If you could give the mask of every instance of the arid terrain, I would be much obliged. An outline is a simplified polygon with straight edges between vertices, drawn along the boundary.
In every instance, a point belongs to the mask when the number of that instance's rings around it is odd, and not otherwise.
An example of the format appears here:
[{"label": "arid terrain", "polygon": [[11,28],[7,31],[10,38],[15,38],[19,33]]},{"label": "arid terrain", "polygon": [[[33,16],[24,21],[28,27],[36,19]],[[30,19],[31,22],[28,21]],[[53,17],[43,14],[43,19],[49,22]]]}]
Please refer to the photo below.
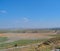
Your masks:
[{"label": "arid terrain", "polygon": [[55,35],[55,33],[2,33],[1,35],[0,33],[0,37],[8,37],[9,40],[6,42],[10,42],[22,39],[34,39],[32,40],[37,39],[45,39],[50,38],[52,37],[48,35]]},{"label": "arid terrain", "polygon": [[[35,51],[35,48],[38,45],[38,43],[41,43],[40,40],[42,40],[43,39],[43,42],[44,40],[52,38],[53,36],[50,35],[56,35],[56,33],[55,32],[47,32],[47,33],[45,33],[43,32],[43,33],[0,33],[0,37],[7,37],[9,39],[3,42],[3,43],[0,43],[0,46],[3,45],[3,47],[0,47],[1,51],[13,51],[14,50],[14,51],[17,51],[17,50],[19,51],[19,50],[24,51],[25,48],[25,51]],[[18,46],[17,47],[14,47],[14,44],[16,43],[15,41],[17,41]],[[21,46],[19,44],[22,44],[23,46]],[[33,43],[30,45],[30,42]],[[5,45],[6,45],[6,48],[5,48]],[[33,39],[34,41],[32,41]],[[37,42],[35,40],[37,40]],[[5,44],[6,42],[7,44]],[[24,44],[26,44],[25,46]],[[20,40],[18,41],[18,40]],[[27,43],[27,42],[29,42]],[[27,45],[29,45],[27,46]],[[10,47],[10,46],[12,46]],[[12,42],[12,43],[11,43]],[[35,44],[35,45],[34,45]],[[16,50],[15,50],[16,49]]]},{"label": "arid terrain", "polygon": [[[49,39],[53,37],[49,35],[56,35],[56,33],[50,33],[52,32],[48,33],[2,33],[1,32],[0,37],[8,37],[8,40],[4,42],[7,43],[14,42],[15,41],[23,39],[24,40],[25,39],[29,39],[27,40],[31,39],[29,40],[40,39]],[[12,47],[12,49],[9,48],[1,50],[2,51],[14,51],[12,50],[16,51],[18,50],[19,51],[19,50],[24,51],[32,51],[30,50],[35,51],[35,45],[38,46],[35,44],[34,46],[33,43],[31,47],[31,45],[29,46],[30,45],[26,46],[20,46],[14,49],[14,47]],[[17,50],[15,50],[15,49],[16,49]]]}]

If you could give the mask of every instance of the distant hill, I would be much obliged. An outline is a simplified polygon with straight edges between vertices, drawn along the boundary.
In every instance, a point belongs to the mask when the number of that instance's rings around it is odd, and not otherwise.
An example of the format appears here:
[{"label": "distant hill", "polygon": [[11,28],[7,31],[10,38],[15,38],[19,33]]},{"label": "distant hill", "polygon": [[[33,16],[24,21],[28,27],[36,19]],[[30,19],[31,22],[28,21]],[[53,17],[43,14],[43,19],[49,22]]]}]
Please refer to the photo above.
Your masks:
[{"label": "distant hill", "polygon": [[60,32],[60,28],[44,28],[40,29],[39,27],[39,29],[37,28],[31,29],[33,28],[27,29],[29,28],[23,29],[25,28],[11,28],[7,29],[0,29],[0,33],[45,33],[54,32],[58,32],[56,31]]}]

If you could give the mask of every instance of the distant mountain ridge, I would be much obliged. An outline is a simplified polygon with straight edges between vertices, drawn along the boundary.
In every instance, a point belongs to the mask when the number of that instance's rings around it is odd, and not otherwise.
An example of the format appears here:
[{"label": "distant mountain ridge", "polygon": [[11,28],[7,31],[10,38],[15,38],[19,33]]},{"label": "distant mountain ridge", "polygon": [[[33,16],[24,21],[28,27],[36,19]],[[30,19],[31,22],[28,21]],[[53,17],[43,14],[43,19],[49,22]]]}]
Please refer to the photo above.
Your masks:
[{"label": "distant mountain ridge", "polygon": [[60,30],[60,28],[0,28],[0,30]]},{"label": "distant mountain ridge", "polygon": [[42,29],[38,28],[33,28],[35,29],[29,28],[31,29],[27,28],[26,29],[22,28],[9,28],[7,29],[0,29],[0,33],[45,33],[49,32],[47,33],[52,32],[60,32],[60,28],[40,28]]}]

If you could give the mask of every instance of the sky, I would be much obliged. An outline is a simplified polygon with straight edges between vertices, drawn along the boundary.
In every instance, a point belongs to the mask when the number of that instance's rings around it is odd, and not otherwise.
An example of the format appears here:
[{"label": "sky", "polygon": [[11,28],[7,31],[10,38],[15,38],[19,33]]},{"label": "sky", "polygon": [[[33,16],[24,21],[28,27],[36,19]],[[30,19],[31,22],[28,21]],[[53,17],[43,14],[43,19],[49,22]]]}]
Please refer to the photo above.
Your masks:
[{"label": "sky", "polygon": [[60,0],[0,0],[0,28],[49,28],[60,27]]}]

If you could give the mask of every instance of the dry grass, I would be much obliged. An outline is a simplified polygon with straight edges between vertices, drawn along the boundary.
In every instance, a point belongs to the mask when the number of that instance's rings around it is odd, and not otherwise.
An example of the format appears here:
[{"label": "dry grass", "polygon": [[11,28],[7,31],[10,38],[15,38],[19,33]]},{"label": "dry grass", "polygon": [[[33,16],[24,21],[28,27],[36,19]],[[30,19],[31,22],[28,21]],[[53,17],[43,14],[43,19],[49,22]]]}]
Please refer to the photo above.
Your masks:
[{"label": "dry grass", "polygon": [[45,38],[48,37],[46,38],[51,37],[47,35],[49,35],[56,34],[54,33],[2,33],[4,34],[0,34],[0,36],[10,37],[14,37],[27,38]]},{"label": "dry grass", "polygon": [[[53,37],[48,35],[50,35],[54,34],[55,36],[55,33],[2,33],[4,34],[0,34],[0,37],[8,37],[9,39],[10,40],[6,42],[16,41],[22,39],[49,39]],[[35,47],[33,46],[25,48],[23,48],[19,49],[21,48],[12,49],[6,51],[36,51]]]}]

